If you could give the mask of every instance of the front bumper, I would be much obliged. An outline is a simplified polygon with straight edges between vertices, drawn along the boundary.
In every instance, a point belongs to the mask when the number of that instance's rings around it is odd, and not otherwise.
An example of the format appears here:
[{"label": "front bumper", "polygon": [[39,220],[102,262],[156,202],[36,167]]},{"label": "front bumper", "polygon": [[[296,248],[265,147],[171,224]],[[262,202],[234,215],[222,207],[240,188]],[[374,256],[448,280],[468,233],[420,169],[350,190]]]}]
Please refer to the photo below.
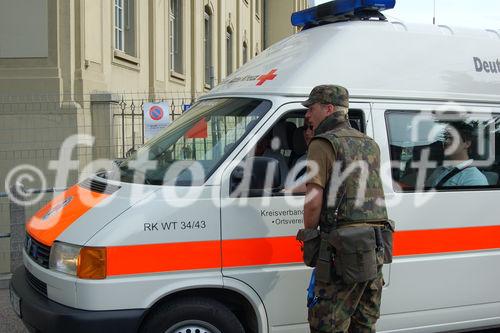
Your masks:
[{"label": "front bumper", "polygon": [[33,289],[28,283],[26,277],[26,272],[24,267],[19,267],[12,276],[10,288],[20,299],[21,318],[23,322],[31,332],[70,332],[74,333],[87,332],[137,332],[146,310],[142,309],[107,311],[89,311],[77,309],[65,306],[50,300]]}]

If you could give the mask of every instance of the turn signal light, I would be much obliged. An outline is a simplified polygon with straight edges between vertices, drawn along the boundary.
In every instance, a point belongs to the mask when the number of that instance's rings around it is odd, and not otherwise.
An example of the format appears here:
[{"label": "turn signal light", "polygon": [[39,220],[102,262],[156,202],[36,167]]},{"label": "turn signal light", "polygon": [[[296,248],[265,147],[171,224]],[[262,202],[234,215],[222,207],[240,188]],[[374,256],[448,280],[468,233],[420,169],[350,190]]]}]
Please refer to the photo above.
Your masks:
[{"label": "turn signal light", "polygon": [[80,252],[79,258],[78,262],[77,273],[78,278],[85,279],[105,279],[107,274],[107,269],[106,271],[107,263],[106,248],[83,247]]}]

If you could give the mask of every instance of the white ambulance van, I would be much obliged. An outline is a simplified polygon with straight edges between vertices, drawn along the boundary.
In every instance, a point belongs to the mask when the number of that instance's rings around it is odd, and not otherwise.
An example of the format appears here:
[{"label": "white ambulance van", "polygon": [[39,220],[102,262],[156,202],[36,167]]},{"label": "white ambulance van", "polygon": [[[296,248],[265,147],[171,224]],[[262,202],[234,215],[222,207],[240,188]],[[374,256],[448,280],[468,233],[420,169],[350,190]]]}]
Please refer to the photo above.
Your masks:
[{"label": "white ambulance van", "polygon": [[[37,213],[27,224],[23,267],[17,270],[11,280],[11,302],[27,327],[36,332],[108,332],[227,333],[308,332],[306,290],[311,272],[303,263],[296,234],[303,222],[303,194],[282,189],[295,163],[306,151],[303,133],[305,108],[300,104],[317,84],[339,84],[350,90],[350,124],[374,138],[381,148],[383,181],[390,218],[396,222],[393,264],[384,266],[385,283],[378,332],[443,332],[500,326],[500,148],[494,148],[500,141],[500,35],[498,30],[472,30],[438,26],[412,25],[384,20],[377,10],[394,5],[394,0],[337,1],[294,15],[293,20],[306,29],[272,46],[229,77],[201,99],[191,109],[112,172],[101,173],[70,188]],[[419,173],[422,160],[434,162],[436,170],[443,161],[443,130],[450,114],[474,125],[477,144],[469,156],[488,183],[474,184],[466,183],[434,189],[424,185],[431,171]],[[268,181],[265,171],[270,166],[279,166]],[[250,176],[246,191],[239,188],[245,176]],[[250,163],[254,167],[251,175],[241,166]],[[354,3],[365,3],[368,7],[344,7]]]}]

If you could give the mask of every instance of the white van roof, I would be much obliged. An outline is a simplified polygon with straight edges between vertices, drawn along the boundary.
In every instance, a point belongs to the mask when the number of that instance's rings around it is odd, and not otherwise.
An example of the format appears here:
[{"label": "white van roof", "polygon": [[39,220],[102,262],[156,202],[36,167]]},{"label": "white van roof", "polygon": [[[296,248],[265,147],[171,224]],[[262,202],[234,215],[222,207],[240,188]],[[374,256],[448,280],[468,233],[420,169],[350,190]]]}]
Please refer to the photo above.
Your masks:
[{"label": "white van roof", "polygon": [[306,96],[316,84],[339,84],[345,86],[353,97],[412,99],[431,99],[465,101],[500,102],[500,31],[451,28],[446,26],[418,25],[409,25],[398,22],[376,21],[353,21],[325,25],[300,32],[275,44],[231,75],[206,96],[234,94],[256,94],[296,96]]}]

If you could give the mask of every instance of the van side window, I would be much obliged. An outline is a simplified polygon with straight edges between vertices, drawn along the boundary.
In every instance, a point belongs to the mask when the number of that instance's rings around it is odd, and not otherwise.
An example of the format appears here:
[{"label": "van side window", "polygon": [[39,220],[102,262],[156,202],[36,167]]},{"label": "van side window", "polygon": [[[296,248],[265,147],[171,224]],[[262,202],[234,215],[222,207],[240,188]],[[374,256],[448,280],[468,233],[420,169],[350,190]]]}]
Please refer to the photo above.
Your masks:
[{"label": "van side window", "polygon": [[[272,192],[262,191],[261,196],[270,195],[277,196],[285,194],[285,190],[289,181],[287,178],[291,170],[296,173],[294,169],[295,164],[300,160],[305,159],[307,148],[307,144],[305,138],[305,133],[304,118],[306,110],[296,110],[288,113],[275,123],[271,128],[258,142],[246,159],[257,157],[261,157],[270,159],[276,162],[280,175],[279,180],[280,184]],[[263,174],[255,176],[258,178],[265,179],[269,175]],[[310,135],[312,138],[312,130]],[[254,194],[250,196],[258,196]]]},{"label": "van side window", "polygon": [[500,140],[500,114],[478,114],[474,113],[406,111],[395,111],[386,111],[386,119],[388,134],[393,184],[396,191],[413,191],[417,192],[433,190],[446,191],[498,188],[500,169],[500,149],[495,149]]},{"label": "van side window", "polygon": [[[278,196],[290,194],[305,194],[305,185],[299,181],[304,178],[306,169],[305,162],[307,159],[307,150],[308,144],[314,135],[313,129],[309,126],[305,117],[306,109],[292,111],[283,116],[258,142],[246,159],[257,157],[265,157],[270,158],[276,161],[280,171],[280,186],[272,191],[248,191],[249,196],[263,196],[267,195]],[[365,122],[363,110],[354,109],[349,111],[349,119],[351,127],[364,132],[365,130]],[[262,174],[257,177],[264,179],[267,175]]]},{"label": "van side window", "polygon": [[351,127],[361,132],[366,133],[364,112],[362,110],[356,109],[350,109],[348,113],[349,119],[349,120]]}]

